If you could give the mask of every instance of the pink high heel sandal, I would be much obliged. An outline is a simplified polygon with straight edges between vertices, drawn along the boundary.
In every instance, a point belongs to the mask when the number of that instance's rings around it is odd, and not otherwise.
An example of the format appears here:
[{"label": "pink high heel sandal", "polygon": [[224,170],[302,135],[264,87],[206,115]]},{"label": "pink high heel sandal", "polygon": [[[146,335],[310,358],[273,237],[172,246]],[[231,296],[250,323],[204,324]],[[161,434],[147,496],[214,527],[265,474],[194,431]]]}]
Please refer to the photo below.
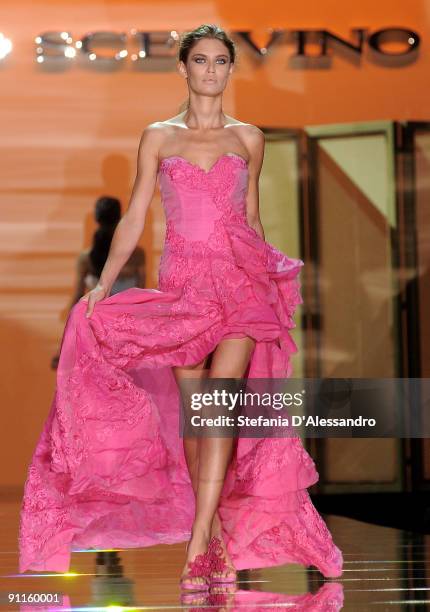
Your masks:
[{"label": "pink high heel sandal", "polygon": [[[211,561],[208,552],[204,553],[198,554],[193,561],[187,563],[188,570],[185,576],[180,579],[180,584],[182,590],[189,591],[203,591],[209,588],[209,578],[211,570]],[[205,578],[205,583],[195,583],[189,580],[196,577]]]},{"label": "pink high heel sandal", "polygon": [[[218,583],[222,584],[233,583],[237,581],[237,574],[235,569],[227,564],[225,560],[224,552],[221,541],[217,536],[213,536],[210,541],[208,547],[208,556],[209,554],[211,568],[209,577],[212,584]],[[227,568],[231,570],[230,575],[224,576],[215,576],[212,574],[224,572]]]}]

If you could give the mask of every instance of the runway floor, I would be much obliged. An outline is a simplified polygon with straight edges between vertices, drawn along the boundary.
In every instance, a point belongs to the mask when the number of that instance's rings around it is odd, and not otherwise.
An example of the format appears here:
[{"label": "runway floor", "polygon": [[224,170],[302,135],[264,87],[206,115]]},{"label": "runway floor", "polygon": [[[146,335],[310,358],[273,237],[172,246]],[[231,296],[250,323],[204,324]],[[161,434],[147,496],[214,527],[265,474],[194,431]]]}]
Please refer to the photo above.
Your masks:
[{"label": "runway floor", "polygon": [[[0,557],[0,610],[44,611],[49,610],[101,610],[121,612],[127,610],[230,610],[263,611],[284,609],[305,611],[366,610],[430,610],[430,536],[370,524],[340,516],[323,515],[336,543],[343,551],[345,562],[343,575],[337,579],[326,579],[315,569],[306,569],[294,563],[274,568],[240,572],[236,589],[214,589],[205,596],[193,594],[181,599],[178,580],[184,557],[185,545],[161,546],[144,549],[130,549],[100,553],[83,551],[73,553],[69,574],[18,574],[17,537],[19,501],[0,503],[0,532],[1,536]],[[32,593],[60,594],[59,605],[41,605],[17,603]],[[9,604],[8,594],[13,594],[15,600]]]}]

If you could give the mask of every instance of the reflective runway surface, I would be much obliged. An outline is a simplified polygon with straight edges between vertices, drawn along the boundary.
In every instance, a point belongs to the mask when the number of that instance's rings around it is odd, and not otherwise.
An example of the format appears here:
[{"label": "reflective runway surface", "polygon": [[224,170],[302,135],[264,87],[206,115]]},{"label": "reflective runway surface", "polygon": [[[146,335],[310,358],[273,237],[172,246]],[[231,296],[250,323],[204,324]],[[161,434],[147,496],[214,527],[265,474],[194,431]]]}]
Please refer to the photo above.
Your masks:
[{"label": "reflective runway surface", "polygon": [[[181,597],[178,580],[185,554],[185,544],[103,552],[83,551],[73,553],[69,574],[40,573],[20,575],[17,570],[17,535],[19,502],[2,502],[0,509],[0,589],[1,595],[0,610],[44,611],[49,610],[107,610],[119,612],[127,610],[269,610],[287,609],[312,611],[359,610],[430,610],[430,536],[378,526],[343,517],[323,515],[336,543],[343,551],[345,562],[343,575],[336,579],[325,579],[316,569],[307,569],[295,564],[261,570],[241,571],[236,587],[212,589],[207,595],[189,594]],[[26,599],[34,599],[31,594],[44,594],[55,601],[50,604],[25,603]]]}]

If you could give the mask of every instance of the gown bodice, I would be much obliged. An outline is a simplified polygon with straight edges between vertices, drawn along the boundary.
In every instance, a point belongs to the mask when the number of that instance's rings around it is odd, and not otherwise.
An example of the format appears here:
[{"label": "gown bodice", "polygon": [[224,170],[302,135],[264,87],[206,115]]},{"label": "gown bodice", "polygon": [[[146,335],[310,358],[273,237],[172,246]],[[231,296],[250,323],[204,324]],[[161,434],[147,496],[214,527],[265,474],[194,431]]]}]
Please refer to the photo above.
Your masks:
[{"label": "gown bodice", "polygon": [[180,156],[171,156],[163,159],[160,164],[159,175],[160,191],[168,229],[172,229],[186,240],[193,241],[207,241],[214,230],[216,221],[239,219],[243,222],[246,218],[246,195],[248,187],[248,165],[245,159],[236,154],[227,153],[220,156],[208,171]]}]

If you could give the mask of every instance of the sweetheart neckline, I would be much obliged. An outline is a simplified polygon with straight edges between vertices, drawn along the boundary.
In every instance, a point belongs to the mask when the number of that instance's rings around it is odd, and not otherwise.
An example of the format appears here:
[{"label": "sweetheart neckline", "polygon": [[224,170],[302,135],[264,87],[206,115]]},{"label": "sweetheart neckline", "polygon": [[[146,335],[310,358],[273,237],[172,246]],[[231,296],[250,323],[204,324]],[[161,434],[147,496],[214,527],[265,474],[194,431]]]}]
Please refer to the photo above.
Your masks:
[{"label": "sweetheart neckline", "polygon": [[243,161],[248,168],[248,162],[245,158],[239,154],[232,152],[228,152],[220,155],[215,161],[211,167],[207,170],[201,167],[199,164],[192,162],[184,157],[179,155],[172,155],[162,158],[159,163],[159,171],[163,163],[164,162],[169,159],[179,159],[183,161],[189,165],[197,168],[206,175],[209,175],[214,169],[220,161],[222,159],[226,157],[235,157]]}]

